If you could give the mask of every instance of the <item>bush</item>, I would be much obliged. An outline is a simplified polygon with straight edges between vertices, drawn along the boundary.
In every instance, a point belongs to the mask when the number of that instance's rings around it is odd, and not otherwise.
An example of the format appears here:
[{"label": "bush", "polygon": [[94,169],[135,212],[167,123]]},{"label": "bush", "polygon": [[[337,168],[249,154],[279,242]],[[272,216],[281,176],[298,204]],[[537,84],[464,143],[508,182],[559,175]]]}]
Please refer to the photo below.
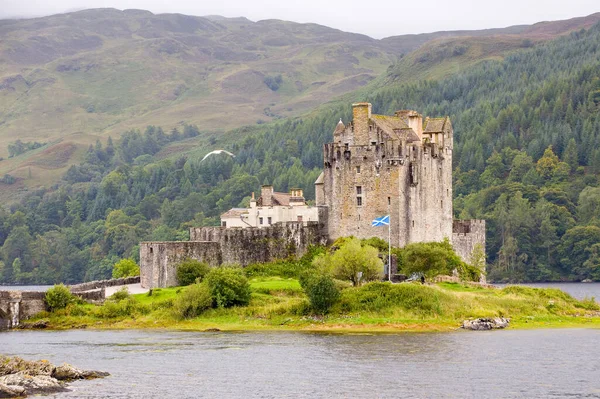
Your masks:
[{"label": "bush", "polygon": [[56,285],[47,291],[45,297],[45,301],[50,311],[53,311],[66,308],[68,304],[74,302],[76,298],[64,284],[59,284],[61,285]]},{"label": "bush", "polygon": [[191,284],[180,294],[176,297],[172,305],[173,306],[173,310],[178,317],[183,318],[193,318],[198,316],[205,310],[210,308],[213,304],[213,298],[210,289],[206,283],[202,283],[200,284]]},{"label": "bush", "polygon": [[112,278],[120,278],[131,277],[140,275],[140,271],[139,267],[133,259],[123,259],[113,265]]},{"label": "bush", "polygon": [[442,298],[444,303],[449,303],[452,299],[446,294],[435,288],[418,284],[402,283],[404,284],[391,284],[387,282],[373,282],[358,288],[352,288],[342,291],[341,298],[341,310],[347,312],[381,311],[395,308],[399,308],[417,315],[425,316],[442,315]]},{"label": "bush", "polygon": [[148,314],[151,310],[149,306],[141,304],[133,297],[132,297],[119,301],[106,301],[103,306],[98,307],[95,311],[97,316],[103,318],[109,318],[128,317],[137,314]]},{"label": "bush", "polygon": [[304,290],[309,299],[311,307],[315,312],[322,314],[326,314],[329,310],[338,300],[340,296],[340,292],[334,280],[329,275],[315,275],[311,277],[304,276],[302,280]]},{"label": "bush", "polygon": [[110,296],[110,299],[116,301],[120,301],[126,299],[128,299],[130,296],[129,292],[127,288],[128,287],[123,287],[115,292],[114,294]]},{"label": "bush", "polygon": [[210,269],[209,265],[205,263],[192,259],[186,259],[179,264],[176,269],[178,284],[182,286],[187,286],[199,282],[209,273]]},{"label": "bush", "polygon": [[251,290],[249,282],[241,268],[221,267],[212,269],[205,278],[216,306],[221,307],[229,307],[237,305],[246,305],[250,302]]}]

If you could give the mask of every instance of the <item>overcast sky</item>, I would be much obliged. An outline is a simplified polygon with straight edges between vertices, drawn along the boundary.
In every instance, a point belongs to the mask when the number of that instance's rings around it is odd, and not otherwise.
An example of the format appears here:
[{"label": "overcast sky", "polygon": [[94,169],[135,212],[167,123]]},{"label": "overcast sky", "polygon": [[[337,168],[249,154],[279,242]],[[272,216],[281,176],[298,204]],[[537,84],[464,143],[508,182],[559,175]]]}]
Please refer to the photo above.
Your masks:
[{"label": "overcast sky", "polygon": [[221,15],[229,17],[243,16],[255,21],[263,19],[280,19],[299,22],[312,22],[351,32],[363,33],[376,38],[409,33],[421,33],[445,30],[474,29],[491,28],[584,16],[600,11],[600,0],[495,0],[419,0],[415,1],[395,0],[191,0],[0,0],[0,18],[41,16],[89,8],[111,7],[121,9],[135,8],[149,10],[155,13],[179,13],[193,15]]}]

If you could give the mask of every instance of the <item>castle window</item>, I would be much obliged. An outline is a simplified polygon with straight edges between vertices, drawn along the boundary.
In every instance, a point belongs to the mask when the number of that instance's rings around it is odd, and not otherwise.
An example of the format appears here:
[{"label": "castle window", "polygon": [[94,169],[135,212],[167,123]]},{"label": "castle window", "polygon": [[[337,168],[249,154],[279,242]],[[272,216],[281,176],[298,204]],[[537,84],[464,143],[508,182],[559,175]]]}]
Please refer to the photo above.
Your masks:
[{"label": "castle window", "polygon": [[391,197],[386,198],[388,199],[388,206],[391,205]]},{"label": "castle window", "polygon": [[303,217],[302,215],[298,215],[297,217],[297,221],[299,222],[303,222]]},{"label": "castle window", "polygon": [[447,189],[447,198],[449,195],[449,189]]},{"label": "castle window", "polygon": [[412,227],[416,226],[415,225],[414,219],[412,222]]},{"label": "castle window", "polygon": [[263,217],[260,217],[259,220],[259,224],[262,225],[263,223]]},{"label": "castle window", "polygon": [[153,252],[153,247],[151,247],[149,249],[151,255]]},{"label": "castle window", "polygon": [[272,219],[273,218],[269,217],[267,219],[269,225],[273,224],[272,223]]},{"label": "castle window", "polygon": [[443,200],[440,201],[441,208],[443,208]]},{"label": "castle window", "polygon": [[357,199],[357,206],[362,206],[362,197],[358,196]]},{"label": "castle window", "polygon": [[222,221],[222,225],[220,226],[224,227],[227,227],[226,222],[227,221]]},{"label": "castle window", "polygon": [[356,173],[359,174],[361,173],[361,168],[360,166],[356,166]]},{"label": "castle window", "polygon": [[356,191],[357,195],[362,195],[362,186],[356,186]]}]

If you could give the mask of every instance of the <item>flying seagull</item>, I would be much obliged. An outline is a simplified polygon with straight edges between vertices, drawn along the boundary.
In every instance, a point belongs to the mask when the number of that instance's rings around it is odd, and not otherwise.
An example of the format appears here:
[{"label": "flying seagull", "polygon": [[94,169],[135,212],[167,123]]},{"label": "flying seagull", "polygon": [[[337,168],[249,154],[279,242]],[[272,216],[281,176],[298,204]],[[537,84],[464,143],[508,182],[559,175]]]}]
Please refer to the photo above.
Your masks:
[{"label": "flying seagull", "polygon": [[232,153],[225,150],[215,150],[205,155],[201,161],[201,162],[203,161],[210,156],[214,154],[219,154],[224,153],[232,157],[234,157],[236,156]]}]

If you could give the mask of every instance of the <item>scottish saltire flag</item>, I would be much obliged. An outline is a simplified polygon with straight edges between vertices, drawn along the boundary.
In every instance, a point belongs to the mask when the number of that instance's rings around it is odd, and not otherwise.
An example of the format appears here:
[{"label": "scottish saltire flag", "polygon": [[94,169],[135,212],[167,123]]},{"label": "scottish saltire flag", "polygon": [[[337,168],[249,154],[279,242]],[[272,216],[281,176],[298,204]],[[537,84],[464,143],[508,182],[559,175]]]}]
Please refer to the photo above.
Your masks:
[{"label": "scottish saltire flag", "polygon": [[377,218],[372,221],[372,227],[382,226],[386,226],[390,224],[390,216],[388,215]]}]

